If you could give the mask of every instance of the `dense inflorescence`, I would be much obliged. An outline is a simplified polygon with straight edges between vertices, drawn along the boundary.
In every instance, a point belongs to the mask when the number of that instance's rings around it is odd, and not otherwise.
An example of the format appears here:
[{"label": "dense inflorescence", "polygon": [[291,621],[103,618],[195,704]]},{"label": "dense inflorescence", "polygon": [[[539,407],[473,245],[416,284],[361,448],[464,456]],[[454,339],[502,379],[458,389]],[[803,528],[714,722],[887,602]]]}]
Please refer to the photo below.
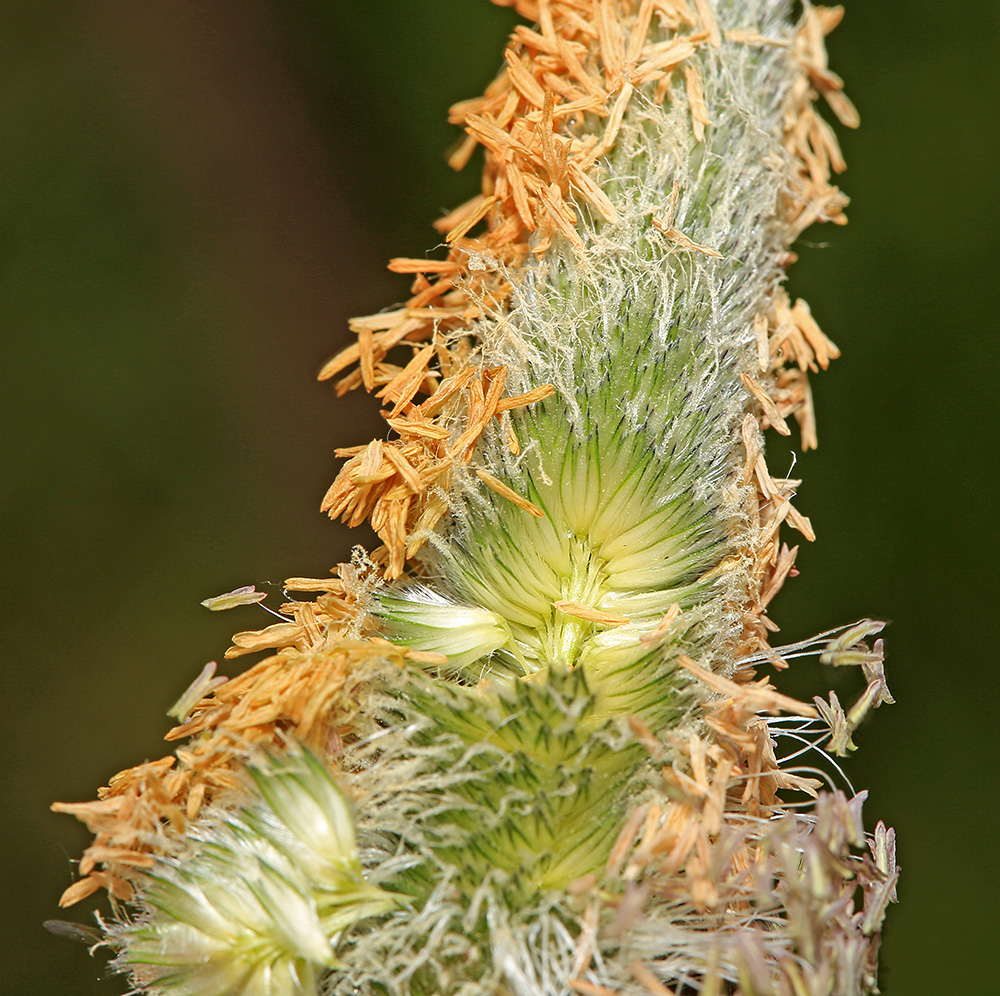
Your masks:
[{"label": "dense inflorescence", "polygon": [[[394,259],[389,268],[415,279],[405,306],[351,321],[357,340],[322,370],[342,392],[362,385],[383,401],[390,436],[350,450],[322,508],[354,525],[369,521],[383,544],[322,579],[290,578],[284,622],[237,635],[227,657],[273,650],[240,676],[220,684],[206,672],[178,706],[177,755],[120,773],[96,802],[68,806],[97,833],[64,904],[105,886],[123,910],[108,939],[137,985],[159,994],[517,994],[842,994],[876,992],[879,930],[897,878],[892,830],[864,836],[860,802],[775,759],[781,736],[843,754],[864,714],[890,699],[882,671],[881,623],[865,621],[793,648],[771,648],[768,606],[795,564],[778,531],[786,522],[811,541],[812,525],[790,502],[800,482],[772,478],[763,459],[763,429],[787,433],[794,416],[806,449],[817,443],[808,376],[838,355],[802,301],[791,302],[782,286],[795,239],[814,221],[842,222],[846,199],[829,180],[843,165],[834,135],[812,104],[821,93],[845,125],[857,121],[822,48],[841,11],[808,5],[795,25],[783,0],[514,0],[534,26],[514,30],[500,75],[483,96],[452,108],[467,137],[451,158],[460,168],[478,145],[486,149],[482,193],[436,224],[449,245],[445,259]],[[753,670],[809,651],[833,665],[860,665],[867,687],[846,712],[834,696],[805,704],[783,696]],[[212,607],[255,600],[241,589]]]}]

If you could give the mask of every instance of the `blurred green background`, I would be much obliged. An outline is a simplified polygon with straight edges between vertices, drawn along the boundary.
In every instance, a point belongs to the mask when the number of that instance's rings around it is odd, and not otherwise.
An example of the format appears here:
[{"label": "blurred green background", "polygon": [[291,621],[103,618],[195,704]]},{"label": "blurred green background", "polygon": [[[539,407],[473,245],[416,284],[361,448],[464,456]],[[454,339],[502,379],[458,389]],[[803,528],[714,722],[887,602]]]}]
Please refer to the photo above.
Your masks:
[{"label": "blurred green background", "polygon": [[[0,6],[0,306],[2,333],[3,755],[3,993],[89,996],[124,991],[81,946],[47,935],[40,923],[51,916],[86,920],[91,903],[62,915],[55,906],[87,837],[71,818],[48,813],[50,800],[85,800],[119,768],[165,753],[166,710],[206,660],[220,656],[232,631],[268,623],[256,608],[212,616],[198,602],[235,586],[324,572],[366,536],[351,536],[318,514],[318,502],[337,467],[332,448],[364,441],[380,429],[369,398],[340,401],[313,374],[347,338],[345,320],[403,299],[407,281],[384,272],[390,255],[418,255],[437,241],[428,222],[475,191],[475,170],[455,177],[441,160],[456,135],[443,120],[449,102],[478,93],[496,72],[512,16],[482,0],[417,0],[127,3],[108,0],[34,0]],[[820,533],[772,611],[789,641],[868,614],[887,618],[888,677],[898,705],[882,710],[860,731],[848,774],[871,791],[867,814],[897,827],[903,878],[884,942],[884,991],[891,996],[1000,992],[996,969],[995,760],[988,746],[997,700],[991,584],[997,573],[994,387],[999,349],[992,300],[998,246],[996,68],[1000,10],[994,0],[854,0],[830,43],[832,61],[861,110],[863,129],[841,136],[850,167],[842,183],[854,200],[847,229],[810,229],[790,281],[845,354],[816,384],[821,447],[795,464],[804,481],[799,504]],[[857,677],[804,668],[784,686],[797,694],[857,691]],[[792,460],[773,445],[772,470]]]}]

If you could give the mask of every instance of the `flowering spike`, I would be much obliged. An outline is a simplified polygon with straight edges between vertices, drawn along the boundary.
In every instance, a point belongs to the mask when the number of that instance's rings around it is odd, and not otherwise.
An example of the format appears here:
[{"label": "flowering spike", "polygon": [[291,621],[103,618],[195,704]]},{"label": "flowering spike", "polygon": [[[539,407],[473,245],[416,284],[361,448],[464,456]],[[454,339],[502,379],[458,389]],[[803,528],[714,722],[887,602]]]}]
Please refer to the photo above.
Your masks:
[{"label": "flowering spike", "polygon": [[[323,579],[292,579],[286,587],[317,596],[282,606],[281,623],[236,636],[227,657],[270,648],[277,652],[183,708],[185,722],[168,736],[198,738],[174,757],[122,772],[97,803],[68,806],[98,833],[67,902],[104,884],[139,910],[111,931],[137,984],[155,993],[356,996],[508,996],[874,993],[881,918],[896,892],[895,837],[880,825],[865,854],[860,794],[848,799],[823,771],[789,766],[801,754],[847,753],[857,725],[889,696],[878,623],[868,620],[787,648],[771,648],[769,604],[794,569],[796,553],[778,535],[783,524],[814,540],[813,524],[791,504],[801,481],[772,478],[764,457],[764,430],[789,435],[796,420],[804,449],[817,443],[809,377],[840,354],[803,303],[782,290],[795,239],[815,220],[843,224],[846,199],[830,181],[844,166],[833,132],[812,107],[819,93],[846,126],[858,123],[822,46],[842,11],[807,4],[795,25],[789,0],[500,0],[538,23],[516,27],[495,83],[451,112],[467,134],[450,161],[464,166],[477,143],[486,151],[482,193],[435,223],[448,245],[444,260],[393,259],[389,268],[414,280],[405,306],[350,322],[358,340],[322,369],[342,392],[362,385],[384,402],[387,436],[351,449],[321,508],[353,526],[368,521],[383,544]],[[834,694],[807,704],[782,694],[752,669],[812,652],[831,665],[860,664],[867,687],[846,712]],[[246,744],[272,751],[240,781]],[[280,753],[292,735],[317,753]],[[782,797],[790,791],[813,799],[811,811]],[[353,819],[338,785],[358,801]]]}]

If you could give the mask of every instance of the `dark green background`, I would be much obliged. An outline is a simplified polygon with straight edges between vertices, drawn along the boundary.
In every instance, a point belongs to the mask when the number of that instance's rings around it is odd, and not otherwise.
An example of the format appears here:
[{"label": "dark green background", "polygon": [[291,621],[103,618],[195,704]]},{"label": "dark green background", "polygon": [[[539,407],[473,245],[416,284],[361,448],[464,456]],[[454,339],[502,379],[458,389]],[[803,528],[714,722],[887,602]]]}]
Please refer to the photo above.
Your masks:
[{"label": "dark green background", "polygon": [[[327,571],[355,541],[316,512],[336,468],[333,446],[363,442],[379,429],[368,398],[339,401],[313,374],[347,337],[345,319],[404,298],[407,283],[382,269],[390,255],[417,255],[437,241],[428,221],[474,192],[475,174],[453,176],[440,155],[456,136],[443,120],[449,102],[478,93],[495,73],[511,15],[480,0],[145,3],[34,0],[0,6],[0,312],[2,316],[3,774],[3,992],[52,996],[120,993],[82,947],[43,932],[55,907],[87,835],[68,817],[49,814],[50,800],[84,800],[118,768],[165,753],[166,709],[206,660],[220,656],[232,630],[267,624],[259,609],[211,616],[197,602],[232,587]],[[842,183],[854,200],[847,229],[810,229],[790,281],[845,354],[815,385],[822,446],[795,467],[805,479],[799,503],[820,533],[772,611],[790,640],[870,613],[888,619],[888,681],[899,702],[862,728],[849,775],[872,791],[866,812],[897,827],[903,878],[884,944],[884,989],[891,996],[996,993],[995,759],[988,743],[996,709],[994,589],[998,560],[994,520],[997,208],[997,54],[1000,8],[993,0],[853,0],[829,47],[864,120],[860,132],[841,135],[850,168]],[[857,690],[856,676],[805,671],[785,687],[809,695],[833,683],[846,696]]]}]

